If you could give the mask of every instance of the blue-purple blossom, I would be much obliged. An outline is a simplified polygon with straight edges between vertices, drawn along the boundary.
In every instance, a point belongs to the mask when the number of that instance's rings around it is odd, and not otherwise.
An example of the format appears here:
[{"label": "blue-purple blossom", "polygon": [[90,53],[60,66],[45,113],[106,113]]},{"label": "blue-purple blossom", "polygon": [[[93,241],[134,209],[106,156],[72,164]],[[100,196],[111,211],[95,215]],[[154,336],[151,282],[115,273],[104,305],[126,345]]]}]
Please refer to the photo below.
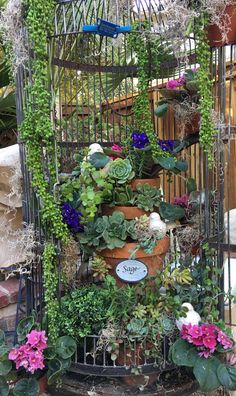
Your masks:
[{"label": "blue-purple blossom", "polygon": [[71,232],[75,233],[82,232],[84,231],[84,227],[81,223],[81,217],[83,216],[81,212],[75,209],[68,203],[64,203],[62,206],[62,212],[63,222],[66,223]]},{"label": "blue-purple blossom", "polygon": [[149,144],[149,140],[148,137],[145,132],[139,133],[140,132],[136,132],[132,133],[132,146],[136,148],[142,149],[147,145]]},{"label": "blue-purple blossom", "polygon": [[174,148],[175,141],[173,140],[160,140],[159,139],[158,144],[163,151],[168,151],[172,152]]}]

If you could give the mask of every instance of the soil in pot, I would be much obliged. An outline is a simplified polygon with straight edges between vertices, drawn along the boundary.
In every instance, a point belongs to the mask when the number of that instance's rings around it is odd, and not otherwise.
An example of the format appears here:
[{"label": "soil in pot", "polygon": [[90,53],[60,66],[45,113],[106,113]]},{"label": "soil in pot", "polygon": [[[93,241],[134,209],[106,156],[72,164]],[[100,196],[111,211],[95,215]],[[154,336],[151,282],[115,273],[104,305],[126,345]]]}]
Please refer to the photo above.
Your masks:
[{"label": "soil in pot", "polygon": [[123,213],[125,217],[126,220],[129,220],[141,217],[141,216],[146,214],[148,215],[151,213],[144,210],[134,206],[116,206],[110,207],[109,205],[103,204],[102,207],[102,214],[105,215],[110,216],[115,211],[119,211]]},{"label": "soil in pot", "polygon": [[207,36],[209,44],[212,47],[219,47],[228,44],[232,44],[236,43],[236,9],[235,5],[229,5],[225,7],[227,8],[226,9],[224,18],[225,22],[222,19],[222,26],[226,24],[228,32],[227,35],[227,40],[223,37],[222,36],[221,30],[218,25],[214,24],[207,27]]},{"label": "soil in pot", "polygon": [[[170,242],[169,237],[165,236],[162,240],[158,241],[155,248],[151,254],[147,254],[144,250],[140,248],[135,254],[135,260],[140,261],[146,265],[148,269],[148,276],[156,276],[156,270],[162,268],[163,260],[169,248]],[[122,280],[117,278],[116,269],[117,264],[125,260],[128,260],[132,252],[136,249],[137,243],[133,242],[132,243],[128,243],[122,248],[118,248],[111,250],[107,249],[101,250],[100,254],[111,267],[110,273],[117,279],[117,285],[121,287],[126,283]]]}]

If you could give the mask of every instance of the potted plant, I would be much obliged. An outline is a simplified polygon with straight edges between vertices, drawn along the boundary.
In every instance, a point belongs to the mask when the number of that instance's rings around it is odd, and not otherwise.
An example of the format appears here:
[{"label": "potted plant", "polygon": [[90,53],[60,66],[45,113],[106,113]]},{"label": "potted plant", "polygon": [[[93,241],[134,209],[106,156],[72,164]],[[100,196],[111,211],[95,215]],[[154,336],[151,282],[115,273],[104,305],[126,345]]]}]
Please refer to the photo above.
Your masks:
[{"label": "potted plant", "polygon": [[47,385],[57,382],[63,374],[70,366],[72,357],[76,350],[76,342],[69,336],[60,337],[53,343],[49,342],[44,331],[39,330],[39,326],[35,321],[35,316],[33,315],[23,319],[19,323],[17,328],[18,342],[20,343],[12,348],[6,344],[4,332],[0,330],[0,340],[1,358],[0,381],[1,391],[8,396],[9,390],[14,395],[28,395],[37,396],[46,390]]},{"label": "potted plant", "polygon": [[156,108],[155,113],[158,117],[163,117],[171,106],[172,111],[173,109],[174,116],[180,128],[180,134],[182,137],[186,134],[196,133],[199,131],[200,121],[200,114],[198,110],[199,99],[198,86],[197,69],[187,69],[181,77],[177,79],[172,79],[167,82],[165,88],[161,88],[160,91],[162,97],[158,103]]}]

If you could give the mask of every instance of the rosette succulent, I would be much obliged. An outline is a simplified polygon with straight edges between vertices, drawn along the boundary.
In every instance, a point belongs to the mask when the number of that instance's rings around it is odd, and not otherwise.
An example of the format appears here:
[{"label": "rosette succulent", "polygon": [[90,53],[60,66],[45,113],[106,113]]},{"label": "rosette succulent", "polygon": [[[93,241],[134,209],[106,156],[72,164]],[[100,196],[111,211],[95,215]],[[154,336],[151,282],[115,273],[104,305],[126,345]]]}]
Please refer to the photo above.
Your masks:
[{"label": "rosette succulent", "polygon": [[112,179],[119,184],[123,184],[129,181],[134,178],[135,174],[132,168],[132,166],[129,160],[127,159],[118,158],[111,162],[110,166],[109,167],[108,173],[111,179]]}]

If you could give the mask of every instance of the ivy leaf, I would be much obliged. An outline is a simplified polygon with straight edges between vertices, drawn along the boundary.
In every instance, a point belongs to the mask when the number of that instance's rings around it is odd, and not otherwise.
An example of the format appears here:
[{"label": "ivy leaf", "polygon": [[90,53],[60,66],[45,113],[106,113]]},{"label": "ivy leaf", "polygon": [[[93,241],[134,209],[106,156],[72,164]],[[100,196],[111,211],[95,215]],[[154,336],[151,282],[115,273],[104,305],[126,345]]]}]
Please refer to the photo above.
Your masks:
[{"label": "ivy leaf", "polygon": [[207,359],[199,357],[196,361],[194,365],[193,372],[196,378],[200,385],[201,390],[204,392],[210,392],[216,389],[221,386],[217,373],[218,368],[221,363],[216,357],[212,357]]}]

